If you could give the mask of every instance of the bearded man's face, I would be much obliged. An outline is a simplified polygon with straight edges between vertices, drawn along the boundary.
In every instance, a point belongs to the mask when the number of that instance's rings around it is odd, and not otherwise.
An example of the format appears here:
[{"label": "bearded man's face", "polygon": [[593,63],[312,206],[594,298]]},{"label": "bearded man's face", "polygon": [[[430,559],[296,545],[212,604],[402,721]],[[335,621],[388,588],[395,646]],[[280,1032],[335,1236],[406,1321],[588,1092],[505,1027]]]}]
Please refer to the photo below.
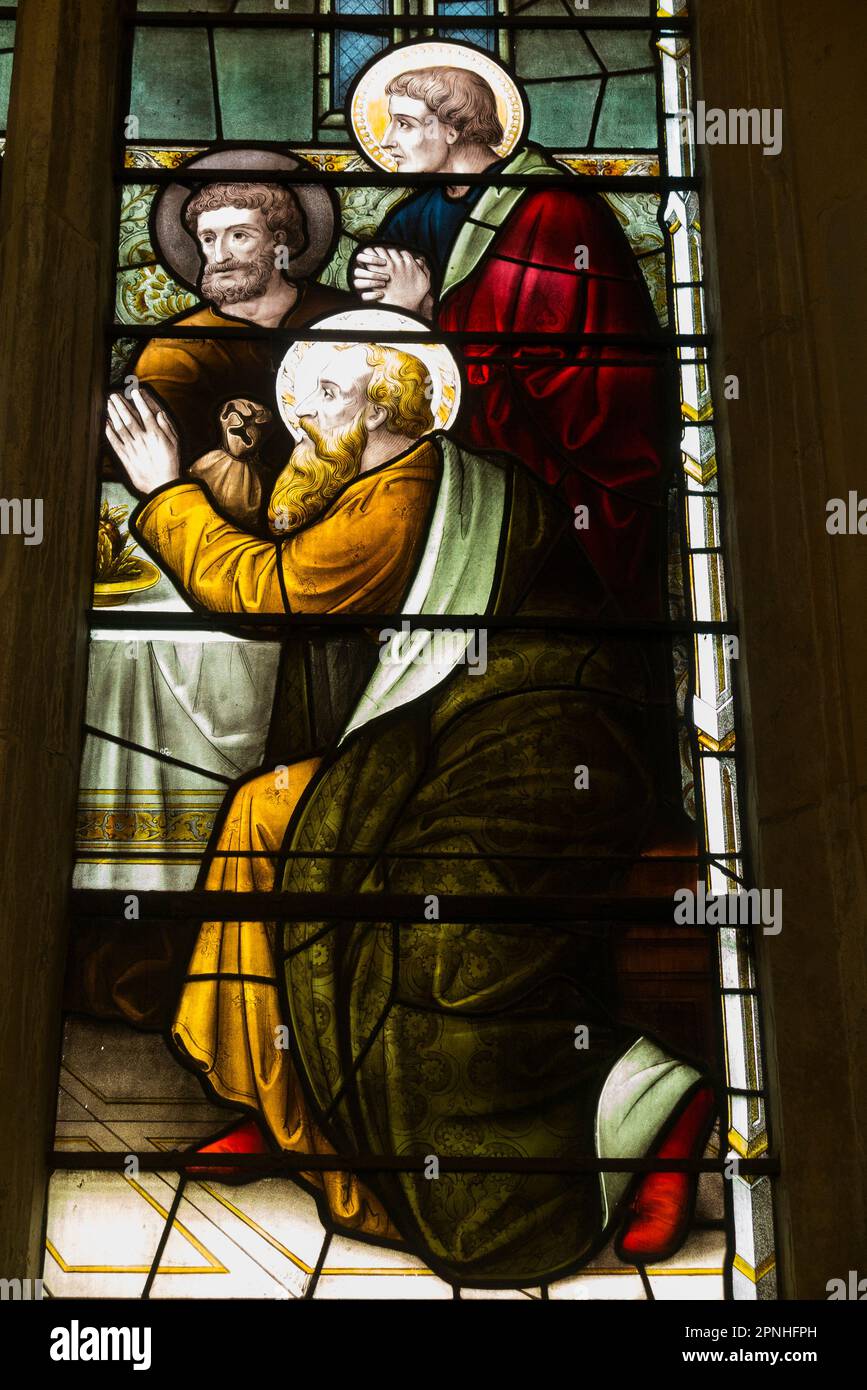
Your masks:
[{"label": "bearded man's face", "polygon": [[288,534],[316,519],[324,512],[341,489],[358,476],[368,436],[363,410],[359,410],[348,424],[323,429],[310,418],[302,419],[300,424],[308,438],[297,445],[275,486],[269,507],[269,520],[272,530],[278,534]]},{"label": "bearded man's face", "polygon": [[276,240],[258,208],[225,207],[201,212],[197,224],[197,235],[205,264],[201,285],[202,295],[218,306],[243,303],[263,296],[276,272]]}]

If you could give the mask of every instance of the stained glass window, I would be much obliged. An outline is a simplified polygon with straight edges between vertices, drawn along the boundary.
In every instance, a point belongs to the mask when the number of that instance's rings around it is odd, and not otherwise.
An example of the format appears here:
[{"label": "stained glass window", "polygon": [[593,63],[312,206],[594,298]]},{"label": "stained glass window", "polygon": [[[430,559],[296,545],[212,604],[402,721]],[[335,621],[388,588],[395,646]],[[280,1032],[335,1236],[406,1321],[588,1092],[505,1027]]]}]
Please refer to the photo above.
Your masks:
[{"label": "stained glass window", "polygon": [[[386,44],[385,36],[381,33],[369,32],[362,33],[338,29],[333,38],[332,102],[335,108],[342,108],[350,86],[357,73],[369,60],[382,51]],[[336,14],[378,16],[390,14],[390,9],[387,0],[336,0]]]},{"label": "stained glass window", "polygon": [[[437,0],[436,14],[451,18],[491,18],[496,12],[494,0]],[[476,28],[468,24],[467,27],[449,29],[449,37],[454,40],[468,43],[492,51],[496,48],[497,34],[496,30],[490,27]]]},{"label": "stained glass window", "polygon": [[[751,922],[677,917],[678,895],[736,903],[753,881],[740,833],[736,623],[727,603],[703,285],[701,187],[692,140],[690,35],[685,3],[597,0],[591,13],[549,0],[498,8],[490,1],[185,4],[140,3],[133,37],[122,167],[107,439],[103,456],[72,941],[45,1278],[51,1294],[134,1297],[457,1297],[750,1299],[775,1295],[766,1109]],[[662,1191],[671,1216],[661,1227],[648,1214]]]}]

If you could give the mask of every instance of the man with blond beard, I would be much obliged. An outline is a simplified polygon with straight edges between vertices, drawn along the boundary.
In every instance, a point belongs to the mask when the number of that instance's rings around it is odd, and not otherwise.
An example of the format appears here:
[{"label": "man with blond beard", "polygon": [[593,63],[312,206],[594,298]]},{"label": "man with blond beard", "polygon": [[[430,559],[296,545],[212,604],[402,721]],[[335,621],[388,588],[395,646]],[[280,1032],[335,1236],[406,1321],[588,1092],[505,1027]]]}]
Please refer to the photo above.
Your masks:
[{"label": "man with blond beard", "polygon": [[[173,424],[145,395],[110,401],[108,438],[144,501],[130,524],[192,602],[222,613],[369,613],[506,618],[490,632],[485,669],[462,665],[470,633],[452,630],[431,656],[422,626],[391,665],[371,648],[371,678],[337,742],[320,755],[251,777],[233,791],[212,844],[207,889],[415,895],[417,921],[204,922],[172,1024],[173,1043],[219,1097],[246,1115],[201,1152],[267,1152],[548,1158],[568,1164],[573,1158],[700,1154],[714,1113],[714,1096],[699,1070],[617,1021],[608,1005],[604,935],[536,922],[442,922],[430,908],[442,893],[502,897],[613,892],[657,809],[654,719],[644,700],[643,669],[619,643],[575,637],[575,623],[601,602],[566,508],[516,462],[469,453],[435,430],[428,368],[418,355],[387,345],[321,343],[304,349],[305,384],[290,400],[304,440],[278,482],[270,511],[283,532],[274,543],[244,532],[216,514],[199,484],[181,479]],[[311,1174],[328,1223],[362,1236],[403,1243],[455,1284],[536,1284],[572,1270],[627,1218],[618,1240],[627,1259],[652,1226],[657,1258],[682,1242],[689,1224],[694,1180],[678,1173],[662,1195],[654,1173],[633,1184],[627,1172],[425,1173]],[[578,758],[592,769],[589,786],[576,795],[573,771]],[[576,1048],[576,1024],[589,1028],[590,1048]]]}]

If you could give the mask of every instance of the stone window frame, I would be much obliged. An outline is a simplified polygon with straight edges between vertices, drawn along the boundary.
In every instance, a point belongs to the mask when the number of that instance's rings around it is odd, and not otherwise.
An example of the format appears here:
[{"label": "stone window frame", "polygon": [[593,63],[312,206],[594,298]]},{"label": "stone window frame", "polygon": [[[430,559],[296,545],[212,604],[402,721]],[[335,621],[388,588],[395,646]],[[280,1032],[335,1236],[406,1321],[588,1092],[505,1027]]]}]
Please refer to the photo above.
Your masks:
[{"label": "stone window frame", "polygon": [[[746,364],[756,403],[720,408],[720,467],[728,479],[733,591],[743,625],[744,736],[751,791],[746,829],[759,872],[790,894],[787,961],[759,941],[768,1007],[769,1085],[781,1135],[793,1156],[777,1183],[783,1297],[825,1298],[825,1278],[855,1267],[866,1243],[867,1180],[856,1156],[867,1135],[867,1095],[852,1071],[862,1051],[867,832],[861,808],[845,788],[863,788],[867,722],[852,638],[859,620],[852,595],[864,591],[864,559],[804,523],[832,488],[846,484],[846,432],[854,427],[857,392],[841,392],[852,371],[833,324],[865,302],[861,286],[851,285],[852,308],[817,287],[823,251],[852,243],[856,202],[846,196],[851,130],[838,79],[817,68],[808,52],[816,15],[804,0],[735,0],[694,0],[700,86],[726,92],[732,105],[776,105],[783,90],[791,96],[797,136],[776,170],[757,180],[729,150],[706,151],[709,313],[719,335],[712,375],[719,389],[724,366]],[[118,126],[114,118],[122,40],[118,0],[21,0],[0,238],[0,404],[7,489],[41,497],[72,525],[47,535],[36,576],[22,551],[3,554],[9,584],[2,613],[0,716],[8,733],[1,756],[5,786],[15,808],[4,842],[2,946],[24,988],[7,989],[6,1027],[0,1047],[0,1155],[8,1198],[0,1238],[3,1268],[38,1275],[47,1172],[45,1151],[56,1099],[57,1043],[86,664],[85,625],[95,534],[91,465],[100,439],[104,375],[103,314],[111,295],[116,207],[106,176]],[[767,520],[776,505],[786,516],[786,572],[769,569]],[[844,15],[827,38],[844,69],[856,49]],[[70,180],[65,153],[71,145],[91,152]],[[809,853],[791,856],[793,826],[809,834]],[[860,0],[842,0],[853,28],[864,18]],[[763,459],[763,469],[736,471],[736,456]],[[825,705],[820,723],[808,694],[816,684]],[[788,566],[811,580],[793,595]],[[781,416],[761,407],[780,398],[789,403]],[[19,679],[26,662],[29,698],[21,700]],[[827,816],[838,820],[834,836],[821,833]],[[821,1047],[821,1085],[815,1087],[816,1048]],[[790,671],[803,698],[791,699]],[[821,158],[834,143],[840,158]],[[68,293],[45,295],[60,282]]]}]

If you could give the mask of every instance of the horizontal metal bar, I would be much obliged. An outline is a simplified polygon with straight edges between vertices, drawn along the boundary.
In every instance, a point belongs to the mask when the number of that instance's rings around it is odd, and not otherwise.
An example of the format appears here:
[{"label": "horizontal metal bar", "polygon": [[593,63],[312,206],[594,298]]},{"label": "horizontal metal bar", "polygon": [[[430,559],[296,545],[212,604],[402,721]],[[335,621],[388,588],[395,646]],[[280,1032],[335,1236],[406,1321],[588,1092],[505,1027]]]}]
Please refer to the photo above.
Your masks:
[{"label": "horizontal metal bar", "polygon": [[735,635],[739,629],[733,621],[696,620],[622,621],[568,618],[557,615],[524,616],[464,614],[446,615],[358,613],[312,614],[303,613],[248,614],[156,612],[139,609],[128,611],[92,609],[90,615],[94,627],[126,630],[137,626],[163,631],[198,629],[221,631],[243,626],[254,630],[266,628],[292,629],[302,632],[361,631],[372,628],[390,628],[405,621],[412,630],[434,631],[458,629],[513,632],[556,631],[620,639],[643,638],[664,639],[673,635]]},{"label": "horizontal metal bar", "polygon": [[[261,1176],[298,1172],[349,1172],[353,1173],[402,1172],[425,1172],[429,1167],[429,1156],[292,1154],[270,1155],[234,1154],[200,1154],[175,1150],[139,1152],[107,1152],[55,1150],[47,1154],[49,1169],[71,1171],[126,1171],[133,1156],[142,1172],[184,1171],[190,1168],[223,1169],[229,1167]],[[605,1172],[645,1173],[657,1172],[706,1173],[725,1173],[727,1159],[600,1158],[596,1155],[566,1159],[481,1157],[477,1156],[437,1156],[440,1173],[542,1174],[563,1175]],[[770,1157],[738,1160],[738,1174],[775,1175],[780,1171],[779,1159]]]},{"label": "horizontal metal bar", "polygon": [[[399,863],[407,861],[456,862],[490,861],[544,863],[563,863],[563,854],[534,854],[508,851],[500,853],[489,851],[383,851],[382,862]],[[683,855],[653,855],[651,859],[640,855],[602,854],[569,854],[569,863],[613,864],[633,866],[683,863],[696,865],[702,863],[713,864],[714,857],[707,854]],[[294,849],[285,856],[290,860],[321,859],[369,862],[370,851],[330,850],[324,855],[322,851]],[[277,860],[284,856],[281,849],[269,851],[257,848],[243,850],[210,850],[209,858],[227,860],[258,859]],[[170,858],[190,854],[191,846],[182,846],[175,850],[162,850],[162,856]],[[156,853],[150,846],[143,846],[143,852]],[[129,810],[135,812],[134,804]]]},{"label": "horizontal metal bar", "polygon": [[[561,172],[535,175],[414,173],[379,171],[326,171],[308,167],[296,171],[222,167],[205,169],[133,167],[123,166],[112,175],[117,183],[141,185],[163,185],[177,183],[234,182],[270,182],[291,185],[310,183],[332,187],[406,187],[420,191],[429,187],[477,186],[527,189],[532,191],[577,187],[579,192],[700,190],[702,181],[696,177],[668,178],[657,175],[596,175],[579,173],[564,167]],[[128,144],[126,148],[149,150],[163,146],[166,142],[146,141]],[[601,158],[612,152],[593,149],[576,153],[573,157]],[[647,157],[656,153],[651,149],[615,152],[625,157]],[[198,145],[190,149],[191,156],[203,147]],[[328,151],[342,153],[336,145]]]},{"label": "horizontal metal bar", "polygon": [[[501,367],[507,370],[536,370],[547,367],[561,368],[571,365],[584,370],[605,369],[610,371],[617,369],[653,371],[659,372],[668,370],[662,359],[663,349],[660,353],[660,359],[654,362],[648,354],[641,362],[632,357],[595,356],[586,354],[577,339],[571,347],[563,347],[549,353],[535,351],[532,359],[516,357],[515,353],[508,348],[487,354],[481,359],[464,352],[459,346],[453,344],[452,351],[456,357],[463,357],[465,367],[483,365],[488,368]],[[162,336],[158,328],[151,329],[150,339],[158,339]],[[123,341],[124,334],[115,335],[118,341]],[[119,385],[114,385],[113,390],[120,389]],[[244,334],[235,335],[243,339]]]},{"label": "horizontal metal bar", "polygon": [[449,30],[484,29],[496,32],[502,30],[570,30],[595,29],[688,33],[689,20],[666,17],[601,17],[582,14],[578,17],[557,16],[545,17],[407,14],[378,16],[339,14],[290,15],[275,10],[273,14],[151,11],[135,14],[134,27],[161,28],[277,28],[325,31],[336,30],[387,32],[393,30],[443,30]]},{"label": "horizontal metal bar", "polygon": [[[418,343],[420,333],[433,342],[451,345],[507,345],[532,347],[575,346],[628,347],[638,353],[672,351],[685,346],[710,346],[711,335],[689,335],[660,332],[640,336],[627,334],[518,332],[489,330],[438,330],[432,334],[430,326],[420,325],[420,330],[388,330],[389,343]],[[260,328],[243,322],[238,328],[217,326],[210,327],[179,324],[129,325],[112,323],[106,327],[110,338],[151,338],[155,336],[168,340],[267,340],[342,342],[354,343],[376,340],[370,330],[286,327]],[[538,359],[529,358],[519,365],[534,366]],[[485,365],[486,359],[480,358],[477,365]]]},{"label": "horizontal metal bar", "polygon": [[[552,925],[566,928],[595,922],[664,923],[677,930],[698,928],[715,934],[728,924],[680,924],[673,921],[673,894],[663,896],[571,895],[567,896],[477,895],[440,893],[433,882],[428,893],[359,892],[355,893],[203,890],[74,889],[69,900],[74,917],[123,919],[125,928],[131,926],[124,913],[126,899],[132,892],[137,899],[138,920],[194,920],[256,922],[264,920],[295,922],[330,920],[343,927],[352,927],[356,921],[437,927],[443,924],[479,923]],[[438,897],[438,917],[427,921],[424,908],[430,893]]]},{"label": "horizontal metal bar", "polygon": [[[153,255],[131,262],[116,262],[113,268],[114,275],[120,275],[132,270],[160,268],[162,264],[157,255]],[[662,246],[636,255],[637,261],[663,255],[665,250]],[[510,259],[512,264],[526,264],[516,258],[503,258]],[[579,278],[581,272],[570,272],[564,272],[575,278]]]}]

